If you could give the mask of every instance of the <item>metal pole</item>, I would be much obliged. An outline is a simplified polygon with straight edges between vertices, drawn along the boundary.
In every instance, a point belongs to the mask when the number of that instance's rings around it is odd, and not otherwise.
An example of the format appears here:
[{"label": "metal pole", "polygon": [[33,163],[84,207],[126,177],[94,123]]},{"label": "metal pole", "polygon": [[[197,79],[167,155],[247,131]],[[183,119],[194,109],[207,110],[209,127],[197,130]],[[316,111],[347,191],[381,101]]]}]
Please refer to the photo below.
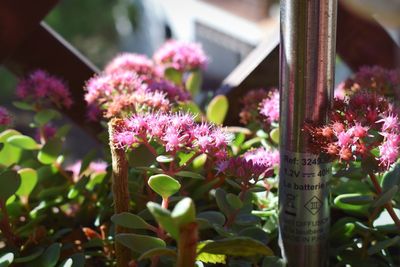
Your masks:
[{"label": "metal pole", "polygon": [[280,59],[280,83],[281,97],[280,146],[281,160],[279,194],[279,214],[280,244],[285,258],[289,266],[319,267],[328,265],[328,238],[330,219],[328,197],[328,182],[331,172],[330,164],[325,160],[323,155],[310,150],[310,139],[302,130],[305,122],[320,124],[325,123],[333,92],[335,57],[336,23],[337,0],[281,0],[281,36]]}]

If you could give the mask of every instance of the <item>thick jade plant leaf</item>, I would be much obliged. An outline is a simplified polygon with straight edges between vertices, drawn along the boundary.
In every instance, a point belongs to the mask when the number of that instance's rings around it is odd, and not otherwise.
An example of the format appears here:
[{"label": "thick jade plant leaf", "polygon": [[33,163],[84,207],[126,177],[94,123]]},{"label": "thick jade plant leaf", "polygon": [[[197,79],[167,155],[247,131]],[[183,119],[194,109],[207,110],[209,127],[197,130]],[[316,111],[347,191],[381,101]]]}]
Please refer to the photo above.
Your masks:
[{"label": "thick jade plant leaf", "polygon": [[7,170],[0,173],[0,199],[4,201],[5,201],[14,194],[16,193],[19,188],[21,184],[21,178],[19,174],[15,171],[11,170]]},{"label": "thick jade plant leaf", "polygon": [[215,254],[204,252],[199,253],[199,251],[201,251],[207,243],[210,243],[210,241],[204,241],[206,242],[202,242],[198,243],[197,248],[198,256],[197,254],[196,260],[200,261],[204,263],[209,263],[216,264],[220,263],[221,264],[226,264],[226,255],[222,254]]},{"label": "thick jade plant leaf", "polygon": [[116,224],[123,227],[133,229],[149,229],[154,228],[150,225],[144,220],[139,216],[131,213],[125,212],[121,212],[123,213],[116,214],[111,217],[111,221]]},{"label": "thick jade plant leaf", "polygon": [[115,238],[116,238],[116,241],[127,247],[133,251],[141,254],[153,249],[160,248],[165,248],[166,246],[165,242],[162,239],[150,236],[136,234],[126,233],[128,234],[123,233],[125,234],[117,234]]},{"label": "thick jade plant leaf", "polygon": [[21,185],[20,185],[18,190],[17,190],[16,194],[20,196],[29,196],[29,195],[37,184],[38,178],[36,170],[29,168],[19,169],[18,174],[20,175],[21,181]]},{"label": "thick jade plant leaf", "polygon": [[67,259],[62,262],[59,266],[62,267],[84,267],[85,265],[85,257],[83,253],[78,253],[71,256]]},{"label": "thick jade plant leaf", "polygon": [[199,254],[204,252],[212,254],[216,254],[233,256],[238,257],[253,257],[258,255],[273,256],[274,254],[271,249],[262,243],[258,241],[251,238],[245,237],[232,237],[216,241],[212,241],[206,244],[199,252]]},{"label": "thick jade plant leaf", "polygon": [[143,253],[138,259],[140,261],[144,259],[150,259],[155,256],[166,256],[170,257],[175,258],[177,257],[177,253],[175,250],[167,248],[154,248]]},{"label": "thick jade plant leaf", "polygon": [[41,163],[46,164],[50,164],[54,163],[57,159],[61,151],[63,142],[58,138],[53,138],[49,140],[39,152],[38,155],[38,159]]},{"label": "thick jade plant leaf", "polygon": [[14,254],[10,252],[11,253],[7,253],[1,256],[0,257],[0,267],[5,267],[9,266],[13,263],[14,259]]},{"label": "thick jade plant leaf", "polygon": [[382,191],[386,192],[394,186],[396,185],[399,186],[400,184],[400,164],[397,164],[391,169],[385,173],[382,179]]},{"label": "thick jade plant leaf", "polygon": [[149,186],[158,194],[164,199],[169,197],[178,192],[181,186],[180,184],[177,180],[170,176],[165,174],[158,174],[150,177],[148,181]]},{"label": "thick jade plant leaf", "polygon": [[34,120],[39,126],[43,126],[52,120],[55,119],[61,118],[61,114],[57,111],[52,109],[45,109],[40,111],[34,116]]},{"label": "thick jade plant leaf", "polygon": [[22,135],[13,135],[7,139],[7,143],[11,144],[19,148],[26,150],[36,150],[40,148],[40,145],[36,143],[36,141],[32,138],[28,136]]},{"label": "thick jade plant leaf", "polygon": [[179,71],[171,67],[172,68],[169,68],[165,69],[164,74],[167,79],[178,85],[182,83],[182,78],[183,74]]},{"label": "thick jade plant leaf", "polygon": [[161,207],[159,204],[152,202],[147,202],[147,207],[150,212],[156,220],[163,228],[165,230],[175,239],[178,240],[179,235],[179,231],[178,226],[175,221],[172,217],[170,211],[166,209]]},{"label": "thick jade plant leaf", "polygon": [[52,267],[56,266],[56,265],[59,260],[61,252],[61,244],[59,243],[55,243],[51,245],[43,252],[43,254],[32,262],[30,262],[31,266],[41,266]]},{"label": "thick jade plant leaf", "polygon": [[214,123],[217,124],[221,124],[224,122],[227,112],[228,112],[229,104],[227,97],[223,95],[216,95],[211,101],[207,107],[206,112],[206,116],[209,121]]},{"label": "thick jade plant leaf", "polygon": [[171,215],[175,222],[178,226],[184,225],[189,223],[194,222],[196,217],[195,206],[192,199],[188,197],[186,197],[178,202],[175,206],[171,214]]},{"label": "thick jade plant leaf", "polygon": [[191,72],[187,78],[186,83],[186,89],[191,93],[192,97],[195,97],[200,91],[202,83],[202,74],[200,70],[195,70]]},{"label": "thick jade plant leaf", "polygon": [[274,143],[279,144],[280,135],[279,128],[275,128],[271,130],[269,134],[270,136],[270,137]]}]

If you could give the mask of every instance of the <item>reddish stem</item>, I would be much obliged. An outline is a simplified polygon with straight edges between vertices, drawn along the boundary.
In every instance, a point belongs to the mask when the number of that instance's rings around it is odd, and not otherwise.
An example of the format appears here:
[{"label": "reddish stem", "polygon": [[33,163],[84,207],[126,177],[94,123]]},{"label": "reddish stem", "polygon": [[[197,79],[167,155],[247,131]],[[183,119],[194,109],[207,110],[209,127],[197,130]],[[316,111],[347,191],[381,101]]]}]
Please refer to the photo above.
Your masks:
[{"label": "reddish stem", "polygon": [[17,242],[18,242],[18,238],[13,232],[10,225],[9,218],[6,206],[4,200],[0,199],[0,206],[2,214],[2,219],[0,222],[0,229],[6,240],[6,243],[10,246],[15,247]]},{"label": "reddish stem", "polygon": [[[391,217],[399,230],[400,230],[400,220],[394,210],[392,204],[390,200],[389,202],[385,203],[384,207],[385,207]],[[377,193],[380,194],[382,193],[382,189],[374,173],[370,172],[369,175],[370,177],[374,187]]]}]

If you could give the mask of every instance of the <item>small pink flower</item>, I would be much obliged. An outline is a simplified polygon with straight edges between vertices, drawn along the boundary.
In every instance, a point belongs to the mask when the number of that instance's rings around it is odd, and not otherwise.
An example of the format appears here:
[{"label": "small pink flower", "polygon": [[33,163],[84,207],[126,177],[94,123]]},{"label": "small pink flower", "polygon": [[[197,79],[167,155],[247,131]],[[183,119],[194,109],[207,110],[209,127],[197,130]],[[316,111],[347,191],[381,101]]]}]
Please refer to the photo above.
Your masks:
[{"label": "small pink flower", "polygon": [[383,122],[382,129],[382,131],[387,132],[385,131],[398,130],[399,128],[399,123],[397,115],[391,114],[390,114],[377,121],[376,122],[376,123],[380,123]]},{"label": "small pink flower", "polygon": [[0,107],[0,126],[9,126],[11,124],[12,120],[11,116],[7,109],[1,106]]},{"label": "small pink flower", "polygon": [[279,150],[275,149],[267,149],[263,147],[255,149],[251,150],[250,150],[243,154],[243,157],[248,161],[252,160],[253,162],[267,166],[271,166],[275,167],[279,166],[280,158]]},{"label": "small pink flower", "polygon": [[351,133],[348,131],[346,132],[340,132],[337,137],[338,139],[338,145],[341,147],[347,147],[352,144],[354,143],[353,140]]},{"label": "small pink flower", "polygon": [[350,133],[356,137],[361,138],[362,138],[366,137],[369,129],[369,127],[364,127],[359,123],[355,123],[355,126],[351,127],[349,130]]},{"label": "small pink flower", "polygon": [[149,83],[148,90],[153,92],[156,91],[162,92],[166,94],[167,98],[171,100],[172,101],[187,101],[191,99],[191,97],[190,93],[186,91],[182,88],[178,86],[167,80],[161,79],[163,80],[155,81],[150,81]]},{"label": "small pink flower", "polygon": [[144,55],[137,54],[131,53],[122,53],[110,61],[105,68],[104,72],[108,74],[112,74],[120,72],[134,72],[140,75],[151,77],[154,75],[154,65],[152,61]]},{"label": "small pink flower", "polygon": [[27,78],[21,80],[18,84],[16,89],[16,93],[17,97],[26,101],[31,101],[36,103],[45,104],[49,104],[49,102],[59,107],[63,106],[67,108],[71,107],[73,103],[69,90],[65,83],[58,78],[49,74],[42,70],[36,70],[30,74]]},{"label": "small pink flower", "polygon": [[188,43],[172,40],[167,42],[156,51],[153,58],[157,64],[165,65],[163,66],[167,67],[171,67],[176,69],[180,71],[188,71],[206,67],[207,62],[207,58],[200,44],[192,43]]},{"label": "small pink flower", "polygon": [[396,134],[389,133],[384,135],[385,139],[383,143],[379,146],[379,150],[380,154],[378,158],[379,158],[381,165],[388,168],[392,163],[396,162],[399,157],[399,155],[400,135]]},{"label": "small pink flower", "polygon": [[279,96],[279,92],[277,89],[273,89],[273,90],[269,92],[268,97],[263,100],[260,105],[260,114],[264,116],[268,124],[279,121],[279,109],[280,103]]}]

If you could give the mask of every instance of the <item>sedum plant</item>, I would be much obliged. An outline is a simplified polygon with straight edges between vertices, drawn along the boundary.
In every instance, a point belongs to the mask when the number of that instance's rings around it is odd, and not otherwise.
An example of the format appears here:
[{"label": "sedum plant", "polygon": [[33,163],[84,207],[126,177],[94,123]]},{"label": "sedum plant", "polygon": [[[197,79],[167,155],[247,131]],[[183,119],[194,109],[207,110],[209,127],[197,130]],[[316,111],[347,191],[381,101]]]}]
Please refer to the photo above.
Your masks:
[{"label": "sedum plant", "polygon": [[[32,113],[31,131],[11,129],[15,116],[0,106],[0,266],[138,266],[142,267],[241,266],[285,266],[278,244],[278,200],[277,195],[279,160],[279,92],[274,88],[252,90],[242,100],[243,108],[239,116],[242,126],[224,127],[223,122],[229,108],[228,99],[222,94],[209,99],[204,107],[194,101],[201,92],[201,71],[206,67],[208,59],[198,44],[170,41],[156,51],[152,59],[142,55],[124,53],[111,60],[102,71],[86,83],[87,119],[98,121],[105,127],[99,138],[102,145],[77,161],[71,159],[65,142],[70,126],[61,124],[59,108],[74,108],[66,82],[42,70],[35,71],[20,81],[15,92],[19,100],[13,104],[25,113]],[[399,236],[399,153],[398,92],[400,84],[399,72],[375,67],[365,67],[338,87],[329,123],[321,127],[303,124],[317,151],[330,155],[333,165],[331,184],[331,202],[330,265],[338,266],[398,266]]]}]

